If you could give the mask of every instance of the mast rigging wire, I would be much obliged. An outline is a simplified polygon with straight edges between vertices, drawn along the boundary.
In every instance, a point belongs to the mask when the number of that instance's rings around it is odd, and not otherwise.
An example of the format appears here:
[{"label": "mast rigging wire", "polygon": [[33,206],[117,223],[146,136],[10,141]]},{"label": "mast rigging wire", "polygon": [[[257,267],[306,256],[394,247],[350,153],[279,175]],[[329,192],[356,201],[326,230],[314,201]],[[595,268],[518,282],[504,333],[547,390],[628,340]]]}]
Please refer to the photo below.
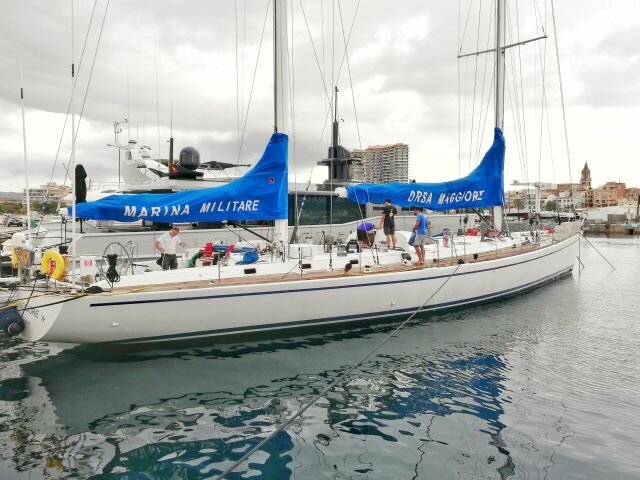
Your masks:
[{"label": "mast rigging wire", "polygon": [[[89,75],[89,78],[83,99],[81,110],[79,115],[78,124],[75,130],[75,137],[77,138],[84,111],[94,69],[100,44],[105,22],[106,20],[110,2],[110,0],[107,0],[107,2],[98,37]],[[70,173],[69,168],[66,168],[66,174],[69,178],[74,173]],[[66,176],[64,181],[66,182]],[[77,75],[76,80],[77,82]]]},{"label": "mast rigging wire", "polygon": [[[525,161],[525,165],[527,170],[527,177],[529,172],[528,161],[528,149],[527,134],[528,130],[526,124],[526,108],[524,98],[524,83],[523,78],[524,78],[522,66],[522,47],[520,44],[517,48],[518,66],[520,86],[520,98],[522,109],[522,125],[523,147],[523,157]],[[516,31],[516,42],[520,42],[520,27],[518,2],[515,3]],[[509,32],[513,42],[513,33],[510,28]],[[511,11],[508,7],[507,12],[508,17]],[[514,54],[511,57],[513,62]],[[515,69],[514,74],[515,76]]]},{"label": "mast rigging wire", "polygon": [[[472,103],[471,122],[471,128],[469,144],[468,170],[471,170],[471,163],[473,148],[474,129],[475,123],[474,119],[475,117],[476,92],[478,72],[478,55],[475,56],[474,78],[473,99]],[[479,50],[480,38],[481,12],[482,6],[482,0],[479,1],[478,16],[478,21],[476,41],[476,49]]]},{"label": "mast rigging wire", "polygon": [[[329,115],[333,109],[327,108],[324,121],[323,126],[318,143],[318,149],[323,142],[323,138],[328,124]],[[350,29],[349,34],[347,37],[347,49],[350,42],[351,35],[353,31],[354,26],[360,3],[360,0],[359,0],[356,9]],[[340,75],[344,61],[345,56],[343,53],[343,57],[341,61],[340,65],[338,69],[338,79]],[[330,102],[334,101],[331,98]]]},{"label": "mast rigging wire", "polygon": [[572,179],[570,147],[569,146],[568,133],[563,86],[562,79],[559,56],[558,39],[556,24],[554,0],[551,0],[551,7],[552,15],[556,57],[559,79],[561,102],[564,133],[568,164],[571,189],[572,205],[575,210],[574,186]]},{"label": "mast rigging wire", "polygon": [[[19,74],[21,87],[20,90],[21,112],[23,146],[23,150],[25,173],[25,193],[27,216],[27,241],[26,245],[29,250],[32,244],[32,227],[31,223],[32,219],[29,176],[29,166],[27,148],[27,139],[25,113],[24,91],[23,88],[24,83],[23,66],[23,42],[21,37],[19,44]],[[19,29],[21,24],[20,11],[20,6],[17,11],[18,15],[18,19],[17,23]]]},{"label": "mast rigging wire", "polygon": [[[552,170],[552,182],[556,183],[555,159],[553,149],[550,123],[546,82],[543,82],[543,90],[542,95],[543,103],[542,107],[546,114],[547,138],[549,142],[549,153]],[[544,50],[540,51],[541,47],[538,45],[539,55],[541,62],[541,71],[545,72],[543,79],[546,77],[546,72],[547,44],[545,38]],[[546,36],[546,30],[542,18],[539,16],[536,17],[536,22],[540,21],[539,27]],[[537,2],[535,3],[536,9],[536,14],[542,15],[540,14]],[[545,13],[544,18],[548,17],[545,7]],[[544,64],[542,61],[544,58]]]},{"label": "mast rigging wire", "polygon": [[543,52],[537,51],[540,53],[541,69],[541,79],[542,83],[541,87],[542,93],[541,97],[540,114],[540,129],[539,142],[538,149],[539,147],[538,170],[538,183],[541,184],[541,174],[542,154],[543,132],[544,120],[545,116],[546,86],[545,80],[546,72],[546,39],[545,39]]},{"label": "mast rigging wire", "polygon": [[320,62],[312,36],[305,10],[301,0],[299,2],[305,23],[307,30],[316,62],[320,75],[322,82],[324,92],[325,96],[331,106],[332,101],[329,97],[325,79]]},{"label": "mast rigging wire", "polygon": [[[463,152],[462,151],[463,136],[462,132],[466,131],[467,116],[468,104],[467,95],[465,95],[461,107],[462,85],[460,73],[461,58],[458,56],[458,71],[459,81],[458,92],[459,114],[459,120],[458,124],[459,132],[458,136],[459,138],[458,154],[459,176],[461,176],[461,168]],[[458,54],[461,55],[466,36],[467,30],[471,16],[473,3],[469,1],[469,4],[462,34],[458,34],[459,37]],[[464,83],[465,89],[468,82],[469,72],[469,68],[465,68]],[[459,13],[461,10],[461,4],[462,0],[459,0]],[[459,21],[458,29],[460,29],[460,23]]]},{"label": "mast rigging wire", "polygon": [[[478,132],[476,144],[475,161],[476,166],[480,162],[481,148],[489,112],[489,104],[491,99],[492,87],[495,77],[495,68],[490,69],[492,75],[487,98],[486,108],[484,108],[484,121],[482,120],[482,116],[485,94],[487,90],[486,85],[486,81],[488,73],[488,63],[490,55],[484,55],[485,60],[483,70],[483,76],[480,104],[480,111],[478,115]],[[489,46],[491,37],[491,27],[493,20],[493,15],[489,15],[489,24],[487,30],[486,50],[489,50]],[[492,1],[490,10],[494,10],[494,0]]]},{"label": "mast rigging wire", "polygon": [[259,46],[256,58],[256,62],[251,85],[249,97],[247,103],[246,114],[243,122],[242,133],[240,143],[240,147],[239,151],[242,151],[246,129],[251,103],[252,96],[258,67],[261,49],[263,42],[264,36],[268,15],[270,8],[271,0],[269,0],[266,7],[260,39]]},{"label": "mast rigging wire", "polygon": [[[347,38],[344,53],[338,69],[338,78],[340,75],[341,71],[353,31],[360,4],[360,0],[358,0]],[[325,99],[326,97],[326,86],[316,51],[311,34],[310,28],[306,17],[302,3],[302,0],[300,0],[300,5],[311,42],[313,50],[323,83],[325,90]],[[299,211],[296,217],[298,224],[301,217],[302,212],[304,208],[306,197],[310,187],[313,174],[315,170],[315,165],[313,165],[310,171],[308,179],[306,183],[305,191]],[[326,130],[328,117],[332,110],[332,107],[326,109],[323,126],[318,143],[318,149],[322,143],[324,135]],[[329,105],[332,105],[333,99],[329,100]]]},{"label": "mast rigging wire", "polygon": [[[348,43],[345,34],[344,25],[341,6],[338,0],[338,8],[341,26],[342,34],[344,45],[344,58],[346,58],[350,87],[352,98],[353,105],[354,109],[354,114],[356,125],[358,138],[359,148],[362,149],[362,144],[356,105],[354,88],[353,87],[352,77],[348,52]],[[359,7],[359,1],[358,4]],[[357,8],[356,11],[357,14]]]},{"label": "mast rigging wire", "polygon": [[[517,70],[515,66],[513,54],[509,58],[511,66],[510,72],[511,76],[505,74],[506,89],[510,100],[516,143],[518,147],[517,151],[519,158],[521,168],[521,172],[525,183],[529,183],[528,170],[528,164],[525,150],[526,148],[523,136],[523,126],[521,117],[520,102],[521,97],[518,94]],[[510,88],[509,79],[512,82],[513,96]],[[508,33],[511,33],[510,26],[508,22]]]},{"label": "mast rigging wire", "polygon": [[[94,0],[94,3],[89,23],[85,37],[77,70],[75,80],[77,82],[83,62],[84,55],[88,40],[94,15],[96,8],[98,0]],[[49,181],[50,183],[52,181],[55,170],[59,156],[66,126],[70,111],[71,107],[71,98],[69,101],[58,146],[51,173]],[[48,196],[48,190],[47,193]]]}]

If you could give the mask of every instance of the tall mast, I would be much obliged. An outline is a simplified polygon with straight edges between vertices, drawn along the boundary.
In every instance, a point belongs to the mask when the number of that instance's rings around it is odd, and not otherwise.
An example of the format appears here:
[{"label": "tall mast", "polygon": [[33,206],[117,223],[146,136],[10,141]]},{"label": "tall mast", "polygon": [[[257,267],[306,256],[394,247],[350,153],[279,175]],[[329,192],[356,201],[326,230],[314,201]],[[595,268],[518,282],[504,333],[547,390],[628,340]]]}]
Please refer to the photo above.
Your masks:
[{"label": "tall mast", "polygon": [[288,59],[287,7],[287,0],[274,0],[274,8],[273,12],[274,20],[274,133],[288,133],[289,129],[288,114],[288,105],[289,81],[288,74],[289,70]]},{"label": "tall mast", "polygon": [[279,80],[278,82],[279,72],[279,56],[278,52],[279,48],[278,31],[278,14],[280,10],[278,7],[278,0],[274,0],[273,13],[273,63],[274,67],[273,72],[274,76],[273,83],[274,123],[274,133],[278,133],[279,114],[278,107],[278,103],[279,99],[278,92]]},{"label": "tall mast", "polygon": [[[505,0],[496,0],[496,33],[495,54],[496,74],[495,107],[495,127],[503,131],[504,129],[504,91],[505,69],[505,51],[503,47],[505,31]],[[497,230],[501,232],[503,225],[503,206],[497,206],[493,208],[494,223]]]},{"label": "tall mast", "polygon": [[[274,20],[273,24],[274,44],[274,133],[284,133],[288,134],[289,130],[288,113],[288,95],[289,91],[288,64],[287,8],[287,0],[274,0],[273,14]],[[288,219],[275,220],[274,243],[284,247],[288,239]]]},{"label": "tall mast", "polygon": [[71,88],[71,108],[72,126],[71,131],[72,137],[71,160],[70,168],[72,184],[72,224],[71,257],[70,271],[72,290],[75,290],[75,272],[76,226],[76,188],[75,167],[76,163],[75,158],[75,144],[76,140],[75,117],[75,107],[74,103],[75,83],[74,48],[74,0],[71,0]]}]

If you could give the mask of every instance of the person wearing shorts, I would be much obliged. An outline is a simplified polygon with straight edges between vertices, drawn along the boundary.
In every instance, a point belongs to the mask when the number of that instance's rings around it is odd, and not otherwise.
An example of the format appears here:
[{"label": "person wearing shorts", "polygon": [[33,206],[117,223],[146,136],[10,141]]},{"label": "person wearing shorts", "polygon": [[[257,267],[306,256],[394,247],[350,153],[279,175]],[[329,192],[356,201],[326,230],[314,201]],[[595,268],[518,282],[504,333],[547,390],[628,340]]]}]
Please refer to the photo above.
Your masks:
[{"label": "person wearing shorts", "polygon": [[416,216],[416,222],[413,228],[415,234],[414,246],[418,259],[417,265],[424,265],[425,257],[425,253],[424,244],[426,243],[427,235],[427,230],[428,220],[426,215],[422,211],[422,207],[414,207],[414,212]]},{"label": "person wearing shorts", "polygon": [[387,198],[382,209],[382,214],[380,222],[379,228],[383,230],[386,237],[387,247],[394,249],[396,248],[395,227],[395,215],[397,214],[397,210],[395,206],[391,204],[391,200]]},{"label": "person wearing shorts", "polygon": [[358,225],[357,230],[357,237],[358,243],[361,248],[365,246],[372,246],[374,242],[375,234],[375,225],[369,222],[364,222]]}]

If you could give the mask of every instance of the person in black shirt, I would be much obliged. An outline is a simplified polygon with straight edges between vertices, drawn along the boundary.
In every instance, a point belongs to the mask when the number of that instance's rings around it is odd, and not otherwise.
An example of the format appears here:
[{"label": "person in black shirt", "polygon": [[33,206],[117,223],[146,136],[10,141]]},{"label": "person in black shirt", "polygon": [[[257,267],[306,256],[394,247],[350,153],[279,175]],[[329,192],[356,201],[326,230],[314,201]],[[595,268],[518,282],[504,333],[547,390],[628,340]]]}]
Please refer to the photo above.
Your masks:
[{"label": "person in black shirt", "polygon": [[390,248],[394,249],[396,248],[395,227],[395,215],[397,214],[397,210],[395,206],[391,204],[391,200],[387,198],[382,209],[382,214],[379,228],[383,230],[386,236],[386,240],[387,244]]}]

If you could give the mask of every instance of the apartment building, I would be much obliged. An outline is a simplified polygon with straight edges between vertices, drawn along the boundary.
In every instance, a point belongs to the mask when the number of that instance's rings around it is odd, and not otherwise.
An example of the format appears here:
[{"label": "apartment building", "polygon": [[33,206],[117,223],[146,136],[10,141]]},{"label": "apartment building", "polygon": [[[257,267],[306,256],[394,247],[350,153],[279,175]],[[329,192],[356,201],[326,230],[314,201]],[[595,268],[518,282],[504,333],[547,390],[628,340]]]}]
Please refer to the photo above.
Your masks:
[{"label": "apartment building", "polygon": [[[58,203],[63,198],[71,192],[70,186],[60,185],[54,182],[47,182],[47,183],[38,187],[29,189],[30,199],[31,203]],[[26,190],[23,189],[22,205],[26,205]]]},{"label": "apartment building", "polygon": [[381,145],[371,146],[363,150],[355,150],[351,153],[354,157],[362,159],[362,174],[364,182],[371,183],[390,183],[395,182],[408,183],[409,146],[406,144],[399,143],[390,145]]}]

